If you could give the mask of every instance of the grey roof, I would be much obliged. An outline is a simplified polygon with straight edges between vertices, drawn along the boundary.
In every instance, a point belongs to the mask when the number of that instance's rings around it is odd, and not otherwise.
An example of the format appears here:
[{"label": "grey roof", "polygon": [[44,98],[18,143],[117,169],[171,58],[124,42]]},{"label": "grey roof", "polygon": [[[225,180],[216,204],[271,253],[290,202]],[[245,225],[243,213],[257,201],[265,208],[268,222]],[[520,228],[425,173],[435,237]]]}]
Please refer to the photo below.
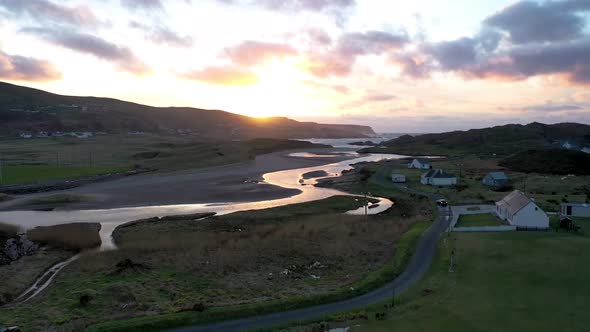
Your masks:
[{"label": "grey roof", "polygon": [[423,177],[430,178],[454,178],[455,176],[453,174],[445,172],[444,170],[440,169],[433,169],[423,174]]},{"label": "grey roof", "polygon": [[416,160],[423,164],[428,164],[430,163],[430,159],[424,158],[415,158],[415,160]]},{"label": "grey roof", "polygon": [[508,180],[508,178],[504,172],[491,172],[487,174],[493,179],[496,180]]},{"label": "grey roof", "polygon": [[498,202],[496,203],[500,206],[505,207],[508,212],[513,215],[529,204],[531,200],[521,192],[516,190],[511,193]]}]

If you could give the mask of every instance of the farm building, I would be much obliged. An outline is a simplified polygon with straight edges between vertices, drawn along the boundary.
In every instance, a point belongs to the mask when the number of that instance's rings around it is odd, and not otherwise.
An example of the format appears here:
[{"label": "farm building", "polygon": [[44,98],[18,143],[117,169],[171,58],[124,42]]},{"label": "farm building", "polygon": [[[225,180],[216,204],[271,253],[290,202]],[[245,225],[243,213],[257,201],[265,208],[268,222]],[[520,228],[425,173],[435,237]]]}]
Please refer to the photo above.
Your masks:
[{"label": "farm building", "polygon": [[413,161],[408,164],[408,168],[425,169],[431,169],[430,161],[429,159],[419,158],[415,158],[417,159],[413,159]]},{"label": "farm building", "polygon": [[562,203],[561,206],[560,210],[560,214],[563,216],[584,217],[590,217],[590,204],[586,203]]},{"label": "farm building", "polygon": [[500,201],[496,203],[496,214],[502,219],[507,221],[512,225],[524,228],[548,229],[549,225],[549,218],[545,212],[535,204],[535,202],[519,191],[515,190]]},{"label": "farm building", "polygon": [[393,183],[405,183],[406,181],[406,176],[402,174],[392,174],[391,177]]},{"label": "farm building", "polygon": [[482,183],[487,186],[492,187],[504,187],[508,185],[509,183],[509,179],[504,172],[490,172],[482,179]]},{"label": "farm building", "polygon": [[421,183],[425,185],[442,186],[449,186],[457,184],[457,178],[452,174],[448,173],[441,169],[436,169],[428,171],[421,176]]}]

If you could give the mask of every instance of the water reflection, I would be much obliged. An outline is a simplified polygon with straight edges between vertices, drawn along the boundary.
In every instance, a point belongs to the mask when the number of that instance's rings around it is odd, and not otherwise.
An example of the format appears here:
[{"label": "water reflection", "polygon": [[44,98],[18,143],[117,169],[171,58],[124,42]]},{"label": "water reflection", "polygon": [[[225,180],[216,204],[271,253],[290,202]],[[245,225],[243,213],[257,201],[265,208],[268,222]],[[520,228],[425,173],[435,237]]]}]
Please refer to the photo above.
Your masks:
[{"label": "water reflection", "polygon": [[[336,176],[343,171],[351,168],[351,164],[389,159],[400,159],[407,156],[395,155],[370,154],[357,158],[321,166],[273,172],[263,175],[266,183],[292,189],[300,189],[301,193],[291,197],[273,200],[241,203],[186,204],[178,205],[152,206],[110,209],[98,210],[54,211],[43,212],[39,211],[14,211],[0,212],[0,222],[20,226],[24,231],[38,226],[50,226],[71,223],[100,223],[102,227],[100,233],[102,242],[101,249],[106,250],[116,248],[111,237],[114,229],[121,224],[138,219],[207,212],[215,212],[222,215],[239,211],[263,209],[323,199],[337,195],[346,195],[347,193],[333,189],[316,187],[311,185],[302,185],[299,181],[304,173],[323,170],[332,176]],[[376,214],[389,208],[393,203],[388,200],[379,198],[379,206],[368,210],[368,214]],[[363,214],[359,210],[349,212],[353,214]],[[314,184],[317,179],[313,179],[309,184]]]}]

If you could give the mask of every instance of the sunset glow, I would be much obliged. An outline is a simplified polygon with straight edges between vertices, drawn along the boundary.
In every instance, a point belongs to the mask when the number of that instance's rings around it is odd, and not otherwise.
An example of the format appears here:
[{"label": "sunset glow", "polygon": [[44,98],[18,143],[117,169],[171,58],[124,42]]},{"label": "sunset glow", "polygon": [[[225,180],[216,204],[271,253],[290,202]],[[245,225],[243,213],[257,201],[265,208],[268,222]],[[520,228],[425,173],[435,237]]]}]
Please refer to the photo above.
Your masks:
[{"label": "sunset glow", "polygon": [[[256,117],[285,116],[296,119],[338,123],[360,123],[373,126],[377,131],[435,132],[510,123],[544,122],[549,123],[569,121],[590,123],[590,98],[586,92],[590,83],[590,36],[587,25],[590,8],[587,2],[567,0],[554,2],[534,1],[490,0],[473,2],[465,0],[397,2],[340,0],[306,1],[300,0],[278,1],[111,0],[105,1],[0,0],[0,79],[62,94],[112,97],[156,106],[186,106],[222,110]],[[538,31],[538,26],[551,26],[553,21],[561,23],[559,31]]]}]

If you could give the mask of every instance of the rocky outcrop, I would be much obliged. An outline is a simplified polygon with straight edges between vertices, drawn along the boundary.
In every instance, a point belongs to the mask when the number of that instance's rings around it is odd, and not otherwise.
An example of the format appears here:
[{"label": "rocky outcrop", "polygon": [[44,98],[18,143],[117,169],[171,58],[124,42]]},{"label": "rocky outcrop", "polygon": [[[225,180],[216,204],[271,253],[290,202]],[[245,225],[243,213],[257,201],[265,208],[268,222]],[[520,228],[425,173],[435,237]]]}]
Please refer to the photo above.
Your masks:
[{"label": "rocky outcrop", "polygon": [[4,241],[0,240],[0,266],[9,264],[20,259],[25,256],[30,256],[36,253],[39,249],[39,245],[27,239],[25,235],[20,235],[20,234],[15,237],[9,238]]}]

